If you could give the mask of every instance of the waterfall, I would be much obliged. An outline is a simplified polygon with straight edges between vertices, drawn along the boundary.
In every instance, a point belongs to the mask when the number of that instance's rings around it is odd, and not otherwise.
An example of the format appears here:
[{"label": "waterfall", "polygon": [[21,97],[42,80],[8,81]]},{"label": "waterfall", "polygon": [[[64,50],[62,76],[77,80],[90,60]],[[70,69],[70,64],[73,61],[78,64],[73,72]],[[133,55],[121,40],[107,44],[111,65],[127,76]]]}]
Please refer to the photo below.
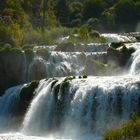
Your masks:
[{"label": "waterfall", "polygon": [[89,70],[90,68],[87,67],[87,65],[93,65],[94,68],[94,63],[92,60],[98,61],[102,63],[106,63],[107,59],[107,55],[106,52],[84,52],[61,52],[52,51],[50,54],[49,58],[46,60],[44,58],[37,56],[36,55],[31,63],[30,63],[28,71],[28,78],[29,82],[30,80],[46,78],[55,77],[60,77],[72,75],[79,75],[90,74],[94,75],[95,74],[94,71],[90,73],[86,72],[86,73],[84,72]]},{"label": "waterfall", "polygon": [[19,86],[13,87],[6,90],[4,95],[2,96],[0,96],[0,132],[8,129],[13,128],[14,125],[17,125],[15,124],[13,124],[17,121],[16,118],[12,117],[15,115],[12,113],[16,112],[17,109],[18,111],[19,95],[19,94],[21,90],[22,86],[21,85]]},{"label": "waterfall", "polygon": [[[26,87],[23,85],[13,87],[6,90],[3,96],[0,96],[0,132],[16,131],[20,133],[12,137],[15,139],[42,139],[35,136],[49,137],[53,140],[59,139],[64,140],[68,139],[73,140],[100,140],[100,137],[104,131],[115,126],[116,127],[123,123],[125,121],[130,118],[132,112],[140,113],[140,80],[139,76],[140,72],[140,43],[131,43],[125,44],[127,48],[135,48],[136,51],[133,53],[126,68],[130,72],[122,76],[120,71],[120,76],[100,76],[100,69],[103,75],[105,75],[108,60],[107,53],[108,44],[98,44],[92,43],[90,44],[80,44],[69,49],[70,53],[65,49],[61,48],[57,52],[58,47],[57,45],[51,46],[35,46],[34,51],[38,48],[48,49],[47,56],[45,54],[34,52],[26,52],[22,58],[24,59],[23,68],[17,70],[16,73],[22,69],[23,71],[23,75],[16,75],[17,77],[23,79],[23,81],[30,81],[44,79],[34,84],[30,84]],[[110,42],[115,40],[116,42],[123,41],[134,41],[134,38],[116,35],[102,35],[107,37]],[[12,140],[11,136],[2,136],[0,133],[0,139],[4,137],[9,140]],[[23,136],[25,135],[31,135],[35,137]],[[114,74],[111,68],[110,72]],[[20,111],[19,116],[16,114]],[[20,94],[22,89],[22,95]]]},{"label": "waterfall", "polygon": [[132,59],[131,57],[132,63],[130,69],[130,74],[132,75],[136,75],[140,74],[140,43],[134,43],[136,44],[132,44],[131,47],[133,47],[137,50],[132,54]]},{"label": "waterfall", "polygon": [[135,42],[136,41],[135,37],[130,36],[126,35],[115,34],[111,34],[107,33],[109,34],[102,34],[102,36],[106,38],[107,42],[107,43],[116,42]]},{"label": "waterfall", "polygon": [[105,130],[114,126],[118,126],[122,122],[130,117],[131,112],[136,111],[134,112],[140,113],[140,89],[139,78],[134,76],[135,77],[90,77],[86,79],[79,79],[77,78],[71,81],[64,81],[64,79],[49,79],[48,81],[44,81],[44,85],[32,102],[26,115],[23,124],[23,129],[24,133],[35,135],[46,134],[57,132],[61,133],[66,136],[77,136],[82,133],[83,134],[88,133],[101,134]]}]

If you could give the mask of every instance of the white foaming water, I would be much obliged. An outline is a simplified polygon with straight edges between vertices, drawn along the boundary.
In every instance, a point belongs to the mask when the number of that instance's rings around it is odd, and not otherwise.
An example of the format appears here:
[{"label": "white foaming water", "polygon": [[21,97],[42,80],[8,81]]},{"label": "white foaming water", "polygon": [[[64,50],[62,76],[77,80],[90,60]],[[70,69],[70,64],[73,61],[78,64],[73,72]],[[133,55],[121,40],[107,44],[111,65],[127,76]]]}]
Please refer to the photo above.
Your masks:
[{"label": "white foaming water", "polygon": [[20,133],[16,133],[12,134],[14,133],[11,133],[7,134],[0,134],[0,140],[99,140],[99,137],[95,137],[95,135],[93,138],[93,135],[88,135],[88,134],[78,138],[73,139],[69,138],[68,139],[66,138],[58,138],[52,135],[51,137],[51,135],[46,137],[41,137],[37,136],[39,137],[35,136],[27,136]]},{"label": "white foaming water", "polygon": [[58,81],[53,79],[48,80],[44,85],[42,89],[37,95],[31,104],[31,105],[23,123],[23,130],[25,134],[38,135],[46,135],[53,134],[61,138],[68,138],[72,139],[79,138],[79,136],[82,136],[84,140],[87,138],[84,139],[85,134],[90,134],[94,140],[93,134],[99,135],[105,130],[111,127],[116,126],[126,119],[130,117],[130,113],[134,111],[139,113],[139,109],[140,105],[139,106],[140,92],[139,77],[127,77],[129,78],[123,77],[90,77],[86,79],[77,79],[67,82],[62,83],[62,79]]},{"label": "white foaming water", "polygon": [[[130,117],[131,112],[135,111],[140,115],[140,79],[138,75],[140,72],[140,43],[135,43],[127,45],[127,47],[134,47],[137,51],[132,55],[131,60],[130,75],[110,77],[90,77],[86,79],[75,79],[68,82],[63,82],[65,78],[53,78],[46,81],[44,80],[40,81],[40,83],[37,89],[35,89],[36,95],[31,103],[23,122],[20,133],[0,134],[0,140],[45,140],[43,139],[50,140],[97,140],[101,139],[101,134],[107,129],[112,127],[117,126]],[[29,66],[28,75],[29,80],[36,78],[36,79],[40,79],[46,77],[60,76],[71,75],[81,75],[84,73],[86,64],[88,63],[92,66],[94,65],[87,60],[97,60],[101,62],[106,59],[106,47],[99,45],[97,48],[95,44],[88,44],[86,49],[87,51],[86,53],[78,52],[57,52],[53,51],[56,47],[50,49],[50,57],[46,60],[41,57],[36,56],[33,61]],[[18,120],[14,115],[15,109],[16,111],[18,106],[19,100],[19,94],[22,86],[18,86],[9,89],[5,92],[4,96],[0,97],[0,132],[6,132],[9,130],[13,131],[14,124]],[[123,37],[124,41],[125,43],[127,38]],[[119,40],[116,36],[118,43],[120,40]],[[35,136],[26,136],[28,135],[33,135]],[[24,133],[25,135],[21,134]]]},{"label": "white foaming water", "polygon": [[106,38],[107,42],[107,43],[118,42],[134,42],[137,40],[135,38],[131,36],[127,36],[116,34],[102,34],[102,36]]},{"label": "white foaming water", "polygon": [[[31,64],[30,64],[28,72],[28,79],[32,80],[35,79],[41,79],[45,77],[49,77],[47,78],[54,77],[61,77],[71,75],[82,75],[86,73],[84,72],[88,70],[87,64],[91,63],[91,65],[93,65],[92,61],[89,60],[96,60],[100,62],[105,62],[107,58],[106,52],[93,52],[89,53],[79,52],[53,52],[55,51],[51,52],[50,56],[48,60],[46,60],[40,57],[36,56]],[[94,75],[94,71],[92,74]],[[86,74],[88,74],[87,72]]]},{"label": "white foaming water", "polygon": [[[99,65],[100,63],[107,64],[108,60],[106,49],[105,50],[105,52],[99,51],[102,48],[106,48],[105,47],[101,47],[97,45],[97,49],[98,52],[97,53],[95,47],[96,45],[94,44],[89,44],[85,47],[90,48],[94,47],[93,48],[95,52],[63,52],[55,51],[49,52],[49,57],[47,58],[46,59],[40,56],[36,55],[35,56],[33,60],[30,64],[28,70],[28,80],[26,81],[32,81],[30,80],[38,79],[56,77],[60,77],[72,75],[78,76],[79,75],[94,75],[92,76],[101,75],[99,70],[93,69],[91,68],[96,68],[96,60]],[[132,47],[136,49],[136,52],[132,54],[131,60],[129,61],[131,66],[130,70],[130,74],[140,73],[139,72],[139,61],[139,49],[140,43],[130,43],[125,46],[129,48]],[[118,39],[120,41],[118,35],[115,35]],[[108,34],[112,37],[113,36],[112,34]],[[109,75],[107,71],[106,73],[108,75]],[[121,76],[121,72],[119,72],[120,74]],[[90,49],[89,49],[90,51],[92,50]]]},{"label": "white foaming water", "polygon": [[133,75],[139,75],[140,73],[140,43],[134,43],[136,44],[132,44],[131,47],[133,47],[137,50],[132,54],[131,62],[132,60],[132,63],[130,69],[130,74]]}]

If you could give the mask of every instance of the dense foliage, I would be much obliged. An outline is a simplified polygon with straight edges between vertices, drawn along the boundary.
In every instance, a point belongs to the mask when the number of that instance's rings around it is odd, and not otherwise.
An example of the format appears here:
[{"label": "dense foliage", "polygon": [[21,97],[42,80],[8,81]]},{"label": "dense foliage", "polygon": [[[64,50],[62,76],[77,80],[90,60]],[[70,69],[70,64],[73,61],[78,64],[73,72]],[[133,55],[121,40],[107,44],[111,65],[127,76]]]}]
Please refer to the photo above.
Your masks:
[{"label": "dense foliage", "polygon": [[136,140],[140,139],[140,117],[139,117],[134,113],[133,112],[131,119],[129,120],[120,127],[118,128],[111,129],[106,132],[105,133],[103,137],[103,140]]},{"label": "dense foliage", "polygon": [[[128,31],[134,31],[138,25],[140,21],[140,0],[75,0],[77,1],[71,0],[14,0],[0,0],[0,43],[9,43],[15,46],[21,45],[22,44],[47,43],[51,40],[45,38],[53,39],[47,36],[43,35],[51,32],[55,32],[54,29],[56,29],[56,35],[58,32],[57,28],[63,27],[68,28],[80,28],[84,26],[83,25],[87,27],[87,29],[92,29],[100,31],[121,31],[119,30]],[[68,33],[70,30],[68,29]]]}]

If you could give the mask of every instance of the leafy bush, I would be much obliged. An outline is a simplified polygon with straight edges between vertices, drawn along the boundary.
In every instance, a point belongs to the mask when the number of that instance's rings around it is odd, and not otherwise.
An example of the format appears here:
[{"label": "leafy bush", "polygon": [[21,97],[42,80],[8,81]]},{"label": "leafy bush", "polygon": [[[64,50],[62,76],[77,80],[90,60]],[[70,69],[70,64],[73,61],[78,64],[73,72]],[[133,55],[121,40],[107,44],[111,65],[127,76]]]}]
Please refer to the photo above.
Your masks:
[{"label": "leafy bush", "polygon": [[140,137],[140,117],[139,117],[134,113],[133,113],[130,120],[129,120],[121,126],[119,127],[121,128],[114,128],[107,131],[105,133],[103,136],[103,140],[136,140],[137,137]]},{"label": "leafy bush", "polygon": [[22,39],[22,31],[20,27],[17,23],[11,23],[10,25],[0,24],[0,42],[7,43],[11,44],[13,46],[17,46],[21,45]]},{"label": "leafy bush", "polygon": [[51,45],[58,44],[60,42],[61,38],[70,34],[71,34],[72,30],[72,29],[67,28],[63,27],[56,27],[49,29],[45,29],[44,33],[42,33],[41,29],[32,29],[32,28],[27,31],[25,29],[23,39],[23,44],[28,44],[43,45]]}]

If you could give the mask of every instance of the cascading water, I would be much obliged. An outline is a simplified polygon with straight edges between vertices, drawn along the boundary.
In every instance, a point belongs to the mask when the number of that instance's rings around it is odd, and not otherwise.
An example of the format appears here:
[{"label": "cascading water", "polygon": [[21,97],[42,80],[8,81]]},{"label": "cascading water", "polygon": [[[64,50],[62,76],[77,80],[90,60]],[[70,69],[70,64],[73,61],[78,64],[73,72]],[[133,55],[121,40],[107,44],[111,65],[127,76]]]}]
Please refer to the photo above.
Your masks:
[{"label": "cascading water", "polygon": [[132,45],[136,50],[137,51],[133,54],[131,60],[132,58],[132,63],[130,69],[130,74],[135,75],[139,75],[140,73],[140,43],[134,43],[136,44]]},{"label": "cascading water", "polygon": [[62,82],[65,80],[49,79],[48,82],[44,81],[44,85],[32,102],[28,112],[23,123],[23,131],[28,134],[37,135],[44,134],[46,135],[52,133],[59,133],[60,136],[64,137],[68,137],[75,138],[86,133],[101,134],[104,130],[120,123],[124,120],[129,118],[131,112],[135,111],[140,114],[140,87],[139,78],[135,77],[114,77],[90,77],[86,79],[75,79],[71,81],[67,82]]},{"label": "cascading water", "polygon": [[16,119],[17,118],[13,117],[14,116],[13,113],[14,112],[18,109],[19,98],[19,94],[22,87],[23,86],[15,86],[17,87],[13,87],[6,90],[4,95],[1,97],[0,98],[0,132],[3,131],[7,130],[11,128],[13,128],[14,125],[17,125],[13,123],[17,122],[16,121]]},{"label": "cascading water", "polygon": [[[117,126],[129,118],[132,112],[136,112],[140,115],[140,85],[139,70],[140,59],[139,52],[140,43],[126,44],[127,48],[132,47],[136,49],[135,53],[132,54],[130,64],[129,74],[122,76],[114,76],[102,77],[88,76],[88,78],[84,78],[78,75],[86,74],[95,75],[91,68],[94,64],[92,60],[97,60],[105,64],[107,60],[107,53],[106,53],[108,45],[96,45],[90,44],[85,47],[86,52],[64,52],[54,51],[57,47],[50,48],[49,57],[45,58],[36,54],[31,62],[27,66],[26,74],[29,81],[33,79],[49,78],[40,81],[38,87],[34,91],[34,97],[31,102],[23,119],[23,121],[20,127],[14,123],[19,123],[18,119],[14,113],[20,110],[20,93],[24,86],[18,86],[8,89],[3,96],[0,97],[0,132],[5,132],[6,134],[0,134],[0,139],[13,140],[13,139],[30,140],[44,139],[49,140],[57,140],[59,139],[64,140],[68,139],[73,140],[101,140],[101,135],[106,129]],[[17,133],[13,133],[7,134],[7,131],[13,131],[14,125]],[[64,77],[64,76],[76,75],[74,77]],[[26,87],[24,90],[27,91]],[[33,136],[26,136],[31,135]]]},{"label": "cascading water", "polygon": [[97,61],[106,63],[107,59],[106,61],[107,57],[106,52],[93,52],[89,53],[79,52],[57,52],[53,51],[53,53],[52,51],[48,60],[43,59],[43,58],[36,56],[35,57],[31,64],[29,65],[28,76],[28,80],[39,79],[46,77],[50,78],[51,77],[61,77],[71,75],[79,75],[90,74],[94,75],[95,74],[94,71],[91,73],[85,71],[89,71],[90,68],[87,67],[87,65],[93,65],[94,68],[94,63],[91,61],[89,60],[95,60]]}]

